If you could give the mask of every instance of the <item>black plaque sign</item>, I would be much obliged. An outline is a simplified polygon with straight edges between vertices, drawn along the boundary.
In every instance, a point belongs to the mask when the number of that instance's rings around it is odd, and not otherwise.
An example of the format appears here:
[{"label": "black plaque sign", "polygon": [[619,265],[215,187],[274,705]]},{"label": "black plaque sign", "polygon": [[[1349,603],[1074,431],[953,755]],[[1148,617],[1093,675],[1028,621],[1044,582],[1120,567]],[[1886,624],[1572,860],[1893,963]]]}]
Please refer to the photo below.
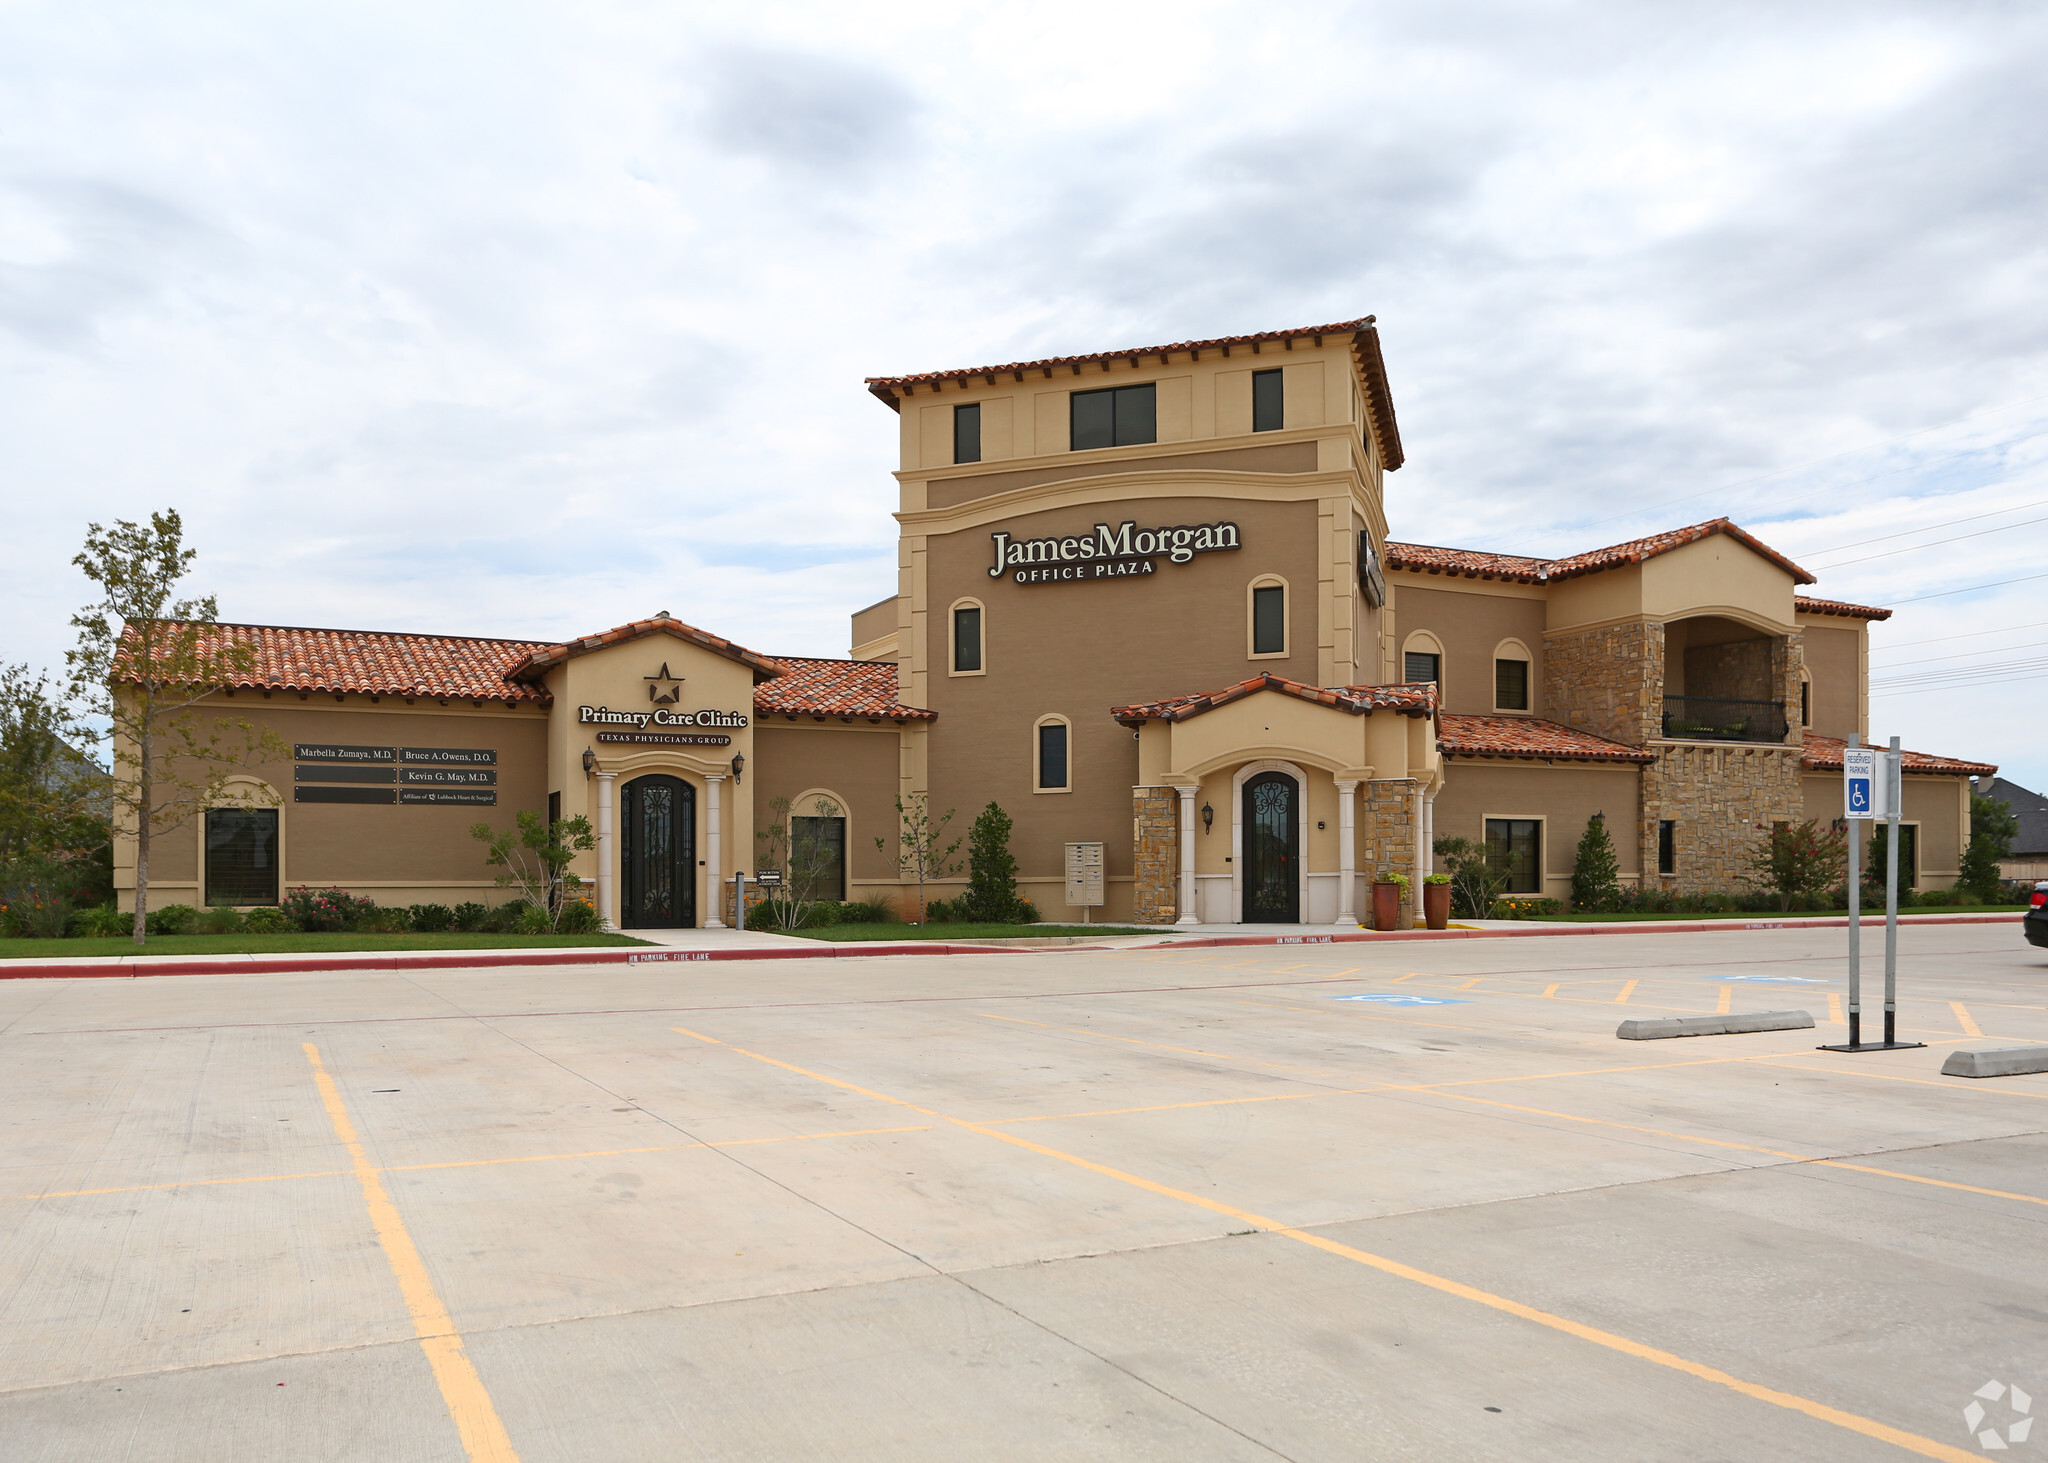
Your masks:
[{"label": "black plaque sign", "polygon": [[473,786],[491,786],[496,784],[496,769],[482,768],[424,768],[407,766],[399,770],[399,781],[406,785]]},{"label": "black plaque sign", "polygon": [[420,763],[450,765],[494,766],[497,762],[497,752],[493,749],[436,748],[404,747],[402,751],[402,760],[407,763]]},{"label": "black plaque sign", "polygon": [[726,746],[731,744],[731,736],[723,734],[640,732],[608,732],[596,732],[595,739],[598,743],[709,746]]},{"label": "black plaque sign", "polygon": [[358,745],[316,744],[296,744],[294,751],[295,760],[305,762],[344,763],[395,763],[398,759],[397,748]]},{"label": "black plaque sign", "polygon": [[396,775],[394,769],[388,767],[353,765],[326,766],[318,765],[303,765],[294,767],[294,781],[302,783],[392,783]]},{"label": "black plaque sign", "polygon": [[494,806],[498,799],[494,789],[425,789],[405,788],[398,791],[398,800],[405,804],[453,804],[483,806]]},{"label": "black plaque sign", "polygon": [[294,802],[302,803],[392,804],[395,800],[395,790],[389,787],[321,786],[301,786],[294,789]]}]

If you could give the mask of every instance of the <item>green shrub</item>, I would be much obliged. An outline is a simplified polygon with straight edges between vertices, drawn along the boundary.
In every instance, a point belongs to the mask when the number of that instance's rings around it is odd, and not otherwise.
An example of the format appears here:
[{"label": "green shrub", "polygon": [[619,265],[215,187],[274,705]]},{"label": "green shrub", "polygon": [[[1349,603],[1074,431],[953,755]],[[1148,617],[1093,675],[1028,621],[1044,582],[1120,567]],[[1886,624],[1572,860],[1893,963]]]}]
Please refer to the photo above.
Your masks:
[{"label": "green shrub", "polygon": [[461,932],[476,932],[485,928],[491,913],[490,908],[480,903],[465,902],[455,906],[451,913],[451,929]]},{"label": "green shrub", "polygon": [[359,933],[385,934],[409,933],[412,928],[410,912],[404,909],[378,907],[362,910],[352,927]]},{"label": "green shrub", "polygon": [[552,932],[552,921],[546,909],[523,900],[513,902],[517,907],[508,932],[526,935],[544,935]]},{"label": "green shrub", "polygon": [[750,930],[771,932],[783,928],[772,905],[767,900],[751,906],[747,912],[745,927]]},{"label": "green shrub", "polygon": [[601,918],[593,903],[588,900],[579,898],[569,898],[563,903],[556,925],[557,932],[568,934],[592,934],[601,932],[603,927]]},{"label": "green shrub", "polygon": [[29,855],[0,865],[0,933],[27,938],[63,938],[82,889],[76,872],[64,861]]},{"label": "green shrub", "polygon": [[446,906],[430,903],[410,905],[407,912],[412,930],[423,933],[445,932],[451,928],[454,918],[453,912]]},{"label": "green shrub", "polygon": [[101,905],[73,912],[67,927],[67,934],[76,937],[118,937],[132,934],[133,914],[124,912],[112,905]]},{"label": "green shrub", "polygon": [[171,904],[146,912],[146,932],[153,935],[180,935],[190,933],[198,917],[198,911],[191,906],[179,904]]},{"label": "green shrub", "polygon": [[1518,920],[1540,915],[1553,915],[1560,912],[1561,902],[1553,898],[1529,896],[1498,897],[1492,906],[1491,919]]},{"label": "green shrub", "polygon": [[309,933],[346,932],[354,929],[376,906],[373,900],[352,895],[336,887],[317,890],[302,886],[288,891],[281,907],[299,929]]},{"label": "green shrub", "polygon": [[839,922],[848,924],[867,923],[895,923],[896,916],[892,902],[885,896],[875,895],[859,900],[842,901],[839,910]]},{"label": "green shrub", "polygon": [[244,933],[269,935],[293,932],[298,928],[283,909],[273,906],[259,906],[248,911],[243,920]]},{"label": "green shrub", "polygon": [[963,900],[931,900],[926,905],[925,912],[926,922],[932,924],[963,922],[965,916],[960,907]]},{"label": "green shrub", "polygon": [[528,910],[535,908],[525,899],[513,899],[490,910],[478,927],[480,931],[488,933],[514,933],[522,931]]},{"label": "green shrub", "polygon": [[1574,906],[1584,910],[1605,910],[1619,893],[1619,863],[1603,814],[1597,812],[1589,819],[1577,847],[1571,881],[1571,899]]},{"label": "green shrub", "polygon": [[961,919],[981,923],[1025,923],[1024,904],[1017,887],[1017,864],[1009,845],[1014,820],[992,800],[974,820],[969,837],[969,887],[955,903]]},{"label": "green shrub", "polygon": [[243,916],[231,906],[211,906],[198,915],[192,926],[192,933],[207,935],[229,935],[241,933],[246,925]]}]

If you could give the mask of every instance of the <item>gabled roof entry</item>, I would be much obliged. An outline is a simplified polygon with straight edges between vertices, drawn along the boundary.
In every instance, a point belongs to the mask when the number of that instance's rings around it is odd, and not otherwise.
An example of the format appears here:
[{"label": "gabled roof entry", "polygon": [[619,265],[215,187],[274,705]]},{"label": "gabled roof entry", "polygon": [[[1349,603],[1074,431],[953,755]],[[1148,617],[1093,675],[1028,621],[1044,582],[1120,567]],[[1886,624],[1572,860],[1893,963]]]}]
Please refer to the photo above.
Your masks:
[{"label": "gabled roof entry", "polygon": [[573,658],[651,635],[668,635],[746,665],[753,670],[756,683],[784,674],[784,667],[778,661],[670,617],[658,616],[559,644],[538,647],[507,668],[506,677],[520,681],[538,681],[549,670]]}]

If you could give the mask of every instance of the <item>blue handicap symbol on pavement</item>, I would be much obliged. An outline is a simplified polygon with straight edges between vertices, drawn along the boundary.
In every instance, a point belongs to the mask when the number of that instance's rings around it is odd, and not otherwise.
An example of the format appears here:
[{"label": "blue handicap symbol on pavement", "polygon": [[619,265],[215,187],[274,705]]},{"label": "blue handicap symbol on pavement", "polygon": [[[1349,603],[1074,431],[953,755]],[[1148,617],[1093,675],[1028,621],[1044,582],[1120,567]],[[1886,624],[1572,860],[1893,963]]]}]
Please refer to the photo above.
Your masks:
[{"label": "blue handicap symbol on pavement", "polygon": [[1789,976],[1739,975],[1722,977],[1710,976],[1701,978],[1717,981],[1763,983],[1824,983],[1816,978]]},{"label": "blue handicap symbol on pavement", "polygon": [[1435,997],[1407,994],[1351,994],[1332,997],[1337,1000],[1374,1002],[1402,1006],[1430,1006],[1450,1004],[1464,1004],[1468,1002],[1452,998]]}]

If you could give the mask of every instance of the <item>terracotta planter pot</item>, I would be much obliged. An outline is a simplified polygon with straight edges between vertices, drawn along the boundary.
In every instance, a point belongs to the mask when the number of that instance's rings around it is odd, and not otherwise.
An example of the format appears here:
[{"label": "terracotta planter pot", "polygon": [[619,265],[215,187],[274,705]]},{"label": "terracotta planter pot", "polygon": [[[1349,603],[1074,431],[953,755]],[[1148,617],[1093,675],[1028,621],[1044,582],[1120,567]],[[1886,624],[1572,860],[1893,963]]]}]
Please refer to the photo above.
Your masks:
[{"label": "terracotta planter pot", "polygon": [[1426,928],[1433,930],[1443,930],[1448,928],[1451,899],[1451,886],[1447,883],[1423,885]]},{"label": "terracotta planter pot", "polygon": [[1375,881],[1372,886],[1372,900],[1373,928],[1384,931],[1397,929],[1401,897],[1401,886],[1395,883]]}]

